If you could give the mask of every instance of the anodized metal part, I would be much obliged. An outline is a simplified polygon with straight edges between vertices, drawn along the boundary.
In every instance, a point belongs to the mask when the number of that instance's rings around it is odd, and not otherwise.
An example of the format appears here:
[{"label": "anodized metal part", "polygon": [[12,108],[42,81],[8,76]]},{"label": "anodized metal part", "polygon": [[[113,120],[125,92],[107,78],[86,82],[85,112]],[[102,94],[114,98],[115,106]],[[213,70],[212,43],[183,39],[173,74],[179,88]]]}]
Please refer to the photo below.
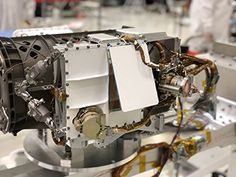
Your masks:
[{"label": "anodized metal part", "polygon": [[192,87],[193,85],[193,78],[191,76],[185,77],[171,75],[167,75],[163,82],[159,85],[159,89],[163,91],[168,90],[166,91],[173,92],[175,94],[179,94],[185,97],[190,96],[192,96],[191,95],[193,91]]}]

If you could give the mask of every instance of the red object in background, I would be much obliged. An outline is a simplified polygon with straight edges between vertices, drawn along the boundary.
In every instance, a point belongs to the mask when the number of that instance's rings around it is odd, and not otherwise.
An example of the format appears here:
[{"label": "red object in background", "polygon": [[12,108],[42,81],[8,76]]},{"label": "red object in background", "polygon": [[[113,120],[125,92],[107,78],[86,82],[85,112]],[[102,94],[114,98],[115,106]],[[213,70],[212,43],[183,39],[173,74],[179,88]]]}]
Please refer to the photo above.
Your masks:
[{"label": "red object in background", "polygon": [[200,54],[202,53],[192,51],[188,51],[188,55],[193,56],[195,56]]}]

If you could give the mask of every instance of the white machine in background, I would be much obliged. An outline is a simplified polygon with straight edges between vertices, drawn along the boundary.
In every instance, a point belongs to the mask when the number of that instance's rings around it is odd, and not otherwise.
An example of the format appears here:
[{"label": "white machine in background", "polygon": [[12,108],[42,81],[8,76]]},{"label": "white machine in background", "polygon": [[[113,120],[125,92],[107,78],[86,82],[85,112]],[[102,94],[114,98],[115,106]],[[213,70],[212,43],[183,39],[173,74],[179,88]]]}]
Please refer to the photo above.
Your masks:
[{"label": "white machine in background", "polygon": [[[234,77],[236,73],[236,59],[235,44],[229,43],[214,42],[213,48],[212,52],[211,52],[207,54],[202,54],[197,57],[200,57],[207,58],[213,61],[217,64],[220,75],[221,73],[221,78],[218,85],[217,90],[217,95],[233,101],[236,101],[236,97],[235,92],[236,84],[234,81]],[[205,76],[201,75],[195,79],[200,86],[201,79]]]},{"label": "white machine in background", "polygon": [[[2,132],[16,135],[20,131],[26,129],[37,129],[27,136],[24,143],[25,156],[34,163],[30,163],[26,160],[26,166],[32,166],[30,173],[22,172],[23,167],[1,171],[4,176],[15,174],[42,176],[42,174],[61,176],[77,175],[84,176],[131,176],[154,168],[153,173],[158,177],[168,160],[176,161],[188,159],[203,149],[208,147],[229,144],[235,141],[235,126],[232,120],[228,126],[218,125],[216,111],[215,91],[219,77],[217,67],[211,60],[199,58],[180,53],[180,39],[169,37],[164,33],[156,32],[148,32],[133,28],[123,29],[61,34],[51,34],[10,38],[0,38],[0,63],[1,71],[0,80],[1,84],[0,127]],[[148,144],[142,145],[140,140],[165,132],[173,131],[173,137],[171,142],[152,142]],[[202,94],[192,81],[202,71],[206,72]],[[199,136],[196,132],[193,136],[182,139],[178,139],[181,130],[186,128],[193,130],[199,130]],[[199,95],[197,99],[190,108],[186,109],[183,103],[184,99],[193,95]],[[218,141],[219,136],[223,137],[227,132],[227,137],[222,141]]]}]

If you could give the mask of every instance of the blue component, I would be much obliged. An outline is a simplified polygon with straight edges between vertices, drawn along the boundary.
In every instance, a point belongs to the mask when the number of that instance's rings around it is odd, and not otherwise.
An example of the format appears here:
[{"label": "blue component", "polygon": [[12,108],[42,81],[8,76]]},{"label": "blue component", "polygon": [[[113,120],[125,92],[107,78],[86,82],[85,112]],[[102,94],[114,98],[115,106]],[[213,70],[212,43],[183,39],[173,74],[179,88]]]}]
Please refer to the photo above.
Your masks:
[{"label": "blue component", "polygon": [[0,31],[0,37],[12,37],[13,33],[13,31]]}]

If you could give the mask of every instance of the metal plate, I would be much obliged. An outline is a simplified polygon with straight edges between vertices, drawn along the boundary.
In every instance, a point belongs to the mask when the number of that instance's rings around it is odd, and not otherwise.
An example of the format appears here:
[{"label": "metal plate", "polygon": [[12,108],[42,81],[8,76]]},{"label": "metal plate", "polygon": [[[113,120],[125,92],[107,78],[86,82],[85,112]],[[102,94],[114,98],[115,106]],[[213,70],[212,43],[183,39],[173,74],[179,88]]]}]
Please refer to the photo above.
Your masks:
[{"label": "metal plate", "polygon": [[29,161],[24,154],[24,150],[23,149],[19,149],[4,157],[0,159],[0,177],[33,177],[31,176],[38,177],[45,177],[43,176],[52,177],[64,177],[65,175],[66,174],[62,173],[45,169],[40,167],[36,164],[32,162]]},{"label": "metal plate", "polygon": [[[116,81],[120,100],[122,111],[126,112],[135,110],[154,105],[158,104],[158,98],[156,88],[152,71],[152,69],[143,64],[141,58],[139,51],[136,51],[133,45],[129,45],[125,46],[111,47],[110,50],[110,54],[113,66]],[[150,61],[150,60],[146,44],[142,44],[145,54],[146,62]]]},{"label": "metal plate", "polygon": [[[66,172],[92,173],[96,173],[101,172],[106,170],[110,170],[126,163],[133,159],[137,155],[137,151],[139,147],[140,143],[139,141],[127,140],[123,141],[119,140],[111,144],[104,148],[99,149],[93,146],[89,146],[83,149],[77,149],[78,153],[74,151],[74,154],[78,154],[77,158],[83,157],[84,155],[84,159],[82,163],[72,163],[68,161],[65,165],[64,152],[64,148],[57,146],[51,142],[49,142],[48,146],[43,143],[37,136],[37,133],[33,132],[26,137],[24,144],[25,153],[28,159],[34,162],[40,166],[47,169],[55,171]],[[73,156],[73,150],[71,155]]]}]

